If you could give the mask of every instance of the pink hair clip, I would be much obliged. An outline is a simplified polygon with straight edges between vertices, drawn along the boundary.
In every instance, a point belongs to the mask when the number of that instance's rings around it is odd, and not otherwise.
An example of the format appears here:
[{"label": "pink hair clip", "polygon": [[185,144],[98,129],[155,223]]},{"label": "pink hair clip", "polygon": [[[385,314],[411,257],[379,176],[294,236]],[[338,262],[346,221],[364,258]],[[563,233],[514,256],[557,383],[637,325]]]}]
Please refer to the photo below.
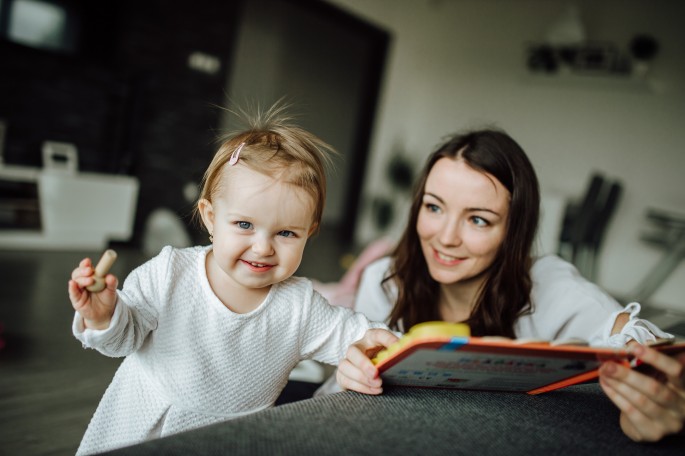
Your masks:
[{"label": "pink hair clip", "polygon": [[229,159],[229,165],[233,166],[237,163],[239,159],[240,153],[246,142],[242,142],[231,155]]}]

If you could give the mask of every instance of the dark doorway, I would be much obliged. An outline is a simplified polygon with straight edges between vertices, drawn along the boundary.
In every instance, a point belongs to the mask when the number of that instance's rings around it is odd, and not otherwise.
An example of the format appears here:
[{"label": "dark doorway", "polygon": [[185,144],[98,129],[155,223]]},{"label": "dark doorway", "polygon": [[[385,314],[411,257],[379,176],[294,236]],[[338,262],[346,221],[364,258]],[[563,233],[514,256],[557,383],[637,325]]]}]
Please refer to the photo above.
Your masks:
[{"label": "dark doorway", "polygon": [[[258,103],[265,107],[284,97],[291,102],[299,124],[333,146],[341,154],[328,178],[328,196],[323,221],[324,228],[336,231],[341,241],[351,241],[357,217],[361,187],[365,170],[370,140],[389,39],[388,33],[325,2],[309,0],[251,0],[246,3],[237,38],[228,93],[231,101],[237,103]],[[225,121],[230,130],[230,118]]]}]

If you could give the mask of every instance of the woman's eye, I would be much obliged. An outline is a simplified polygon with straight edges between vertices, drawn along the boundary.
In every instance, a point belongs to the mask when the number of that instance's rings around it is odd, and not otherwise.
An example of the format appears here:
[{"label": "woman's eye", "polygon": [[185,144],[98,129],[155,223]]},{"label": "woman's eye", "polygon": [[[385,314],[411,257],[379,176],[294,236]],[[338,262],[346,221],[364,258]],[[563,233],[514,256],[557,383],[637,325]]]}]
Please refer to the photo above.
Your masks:
[{"label": "woman's eye", "polygon": [[480,227],[483,226],[488,226],[489,224],[489,222],[483,218],[477,216],[473,216],[472,218],[473,224]]},{"label": "woman's eye", "polygon": [[281,236],[289,238],[291,237],[295,237],[297,235],[293,232],[288,230],[284,230],[277,233]]},{"label": "woman's eye", "polygon": [[243,221],[236,222],[236,224],[239,228],[246,230],[251,228],[252,227],[252,223]]},{"label": "woman's eye", "polygon": [[430,212],[439,212],[440,210],[440,209],[437,205],[430,203],[426,203],[425,205],[426,209]]}]

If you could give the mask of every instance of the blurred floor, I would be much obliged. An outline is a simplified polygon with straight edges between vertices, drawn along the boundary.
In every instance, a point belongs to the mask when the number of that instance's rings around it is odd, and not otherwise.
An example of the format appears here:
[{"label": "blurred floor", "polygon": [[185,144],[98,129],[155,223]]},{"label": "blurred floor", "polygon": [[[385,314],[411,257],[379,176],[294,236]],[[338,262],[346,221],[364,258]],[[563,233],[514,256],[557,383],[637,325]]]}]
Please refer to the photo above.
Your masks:
[{"label": "blurred floor", "polygon": [[[83,257],[90,256],[96,262],[102,252],[36,252],[0,250],[0,324],[4,328],[0,334],[6,345],[0,351],[0,455],[73,455],[96,407],[121,360],[108,358],[92,350],[84,350],[71,333],[72,309],[67,296],[67,282],[71,271]],[[323,230],[318,236],[309,241],[301,267],[296,274],[326,281],[336,280],[344,273],[339,261],[346,248],[338,241],[334,232]],[[127,274],[146,259],[140,251],[117,247],[119,257],[112,269],[122,283]]]}]

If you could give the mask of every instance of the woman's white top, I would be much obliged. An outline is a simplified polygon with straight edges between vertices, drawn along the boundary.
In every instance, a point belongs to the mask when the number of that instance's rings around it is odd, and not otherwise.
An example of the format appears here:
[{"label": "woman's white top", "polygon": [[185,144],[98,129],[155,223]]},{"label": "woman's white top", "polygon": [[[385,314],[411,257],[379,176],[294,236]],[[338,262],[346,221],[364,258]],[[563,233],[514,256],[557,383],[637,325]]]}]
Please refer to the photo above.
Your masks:
[{"label": "woman's white top", "polygon": [[[673,339],[672,335],[664,332],[647,320],[638,318],[640,307],[639,303],[632,303],[624,307],[598,286],[582,277],[573,265],[554,255],[537,258],[530,271],[532,281],[531,302],[532,312],[522,316],[515,322],[514,331],[517,338],[529,338],[549,340],[572,339],[583,339],[593,346],[603,346],[622,347],[632,338],[643,344],[652,342],[657,338]],[[396,299],[396,287],[392,281],[385,283],[391,293],[389,297],[380,283],[387,276],[392,261],[390,257],[385,257],[369,265],[363,274],[355,301],[355,309],[374,321],[387,321]],[[630,320],[619,333],[612,336],[611,332],[618,313],[630,313]]]},{"label": "woman's white top", "polygon": [[[514,324],[515,337],[549,340],[583,339],[593,346],[623,347],[631,338],[643,344],[651,342],[657,338],[674,339],[673,335],[664,332],[647,320],[638,318],[641,306],[637,303],[632,303],[624,307],[598,286],[583,278],[573,265],[554,255],[537,258],[530,271],[533,284],[531,294],[532,313],[521,316]],[[390,280],[385,285],[389,295],[381,284],[384,278],[388,276],[392,258],[384,257],[367,266],[362,276],[355,300],[355,310],[364,313],[370,320],[387,322],[397,297],[397,286]],[[315,396],[331,394],[341,390],[333,375],[316,391]],[[623,312],[631,314],[629,321],[618,334],[610,335],[617,316]]]},{"label": "woman's white top", "polygon": [[199,427],[260,410],[273,405],[287,381],[290,372],[301,359],[313,359],[336,366],[350,344],[362,338],[367,329],[385,325],[369,323],[365,317],[348,309],[331,306],[314,290],[309,280],[294,277],[272,286],[268,295],[255,311],[243,314],[231,312],[213,293],[206,275],[205,260],[209,248],[199,247],[180,249],[165,247],[160,254],[130,273],[119,293],[111,325],[105,330],[86,329],[80,315],[76,313],[73,323],[73,334],[87,347],[94,348],[108,356],[125,357],[103,397],[89,425],[78,452],[84,454],[99,452]]}]

